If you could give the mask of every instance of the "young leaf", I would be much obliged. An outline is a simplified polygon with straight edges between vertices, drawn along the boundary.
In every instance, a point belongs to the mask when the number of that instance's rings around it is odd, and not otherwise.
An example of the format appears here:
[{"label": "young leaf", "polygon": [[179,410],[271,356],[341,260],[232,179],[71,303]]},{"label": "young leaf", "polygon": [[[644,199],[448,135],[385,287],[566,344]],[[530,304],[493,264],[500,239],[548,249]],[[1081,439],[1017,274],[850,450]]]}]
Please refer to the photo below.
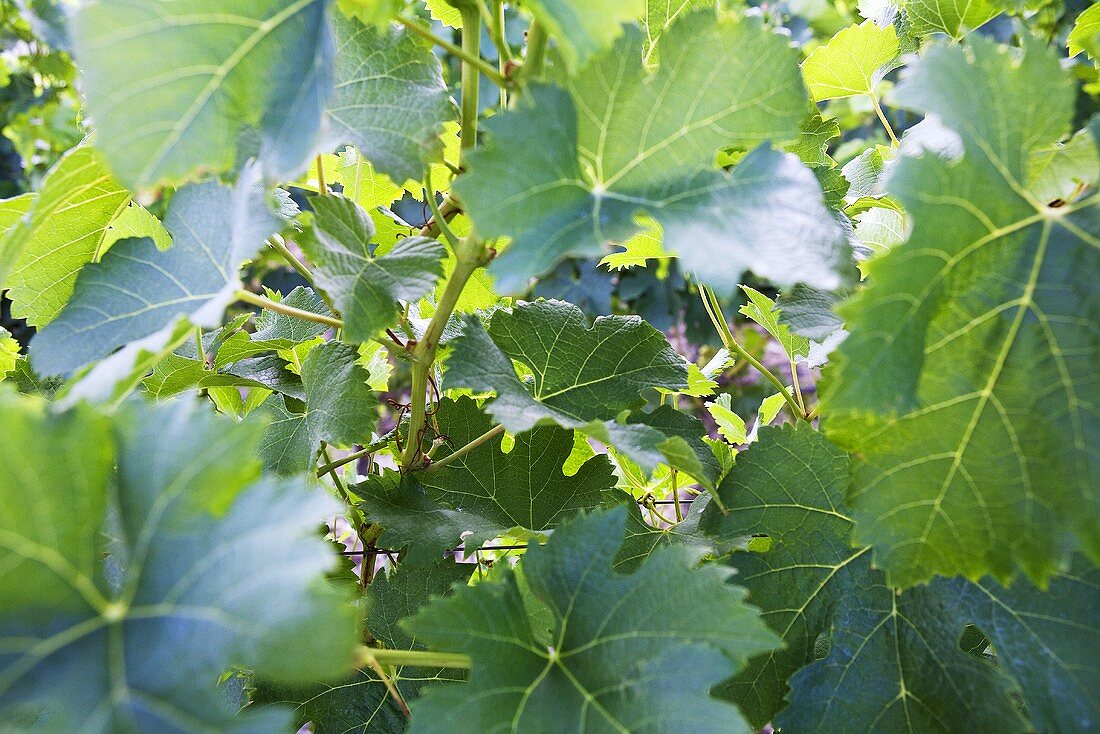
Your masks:
[{"label": "young leaf", "polygon": [[[131,408],[113,426],[86,409],[46,417],[34,402],[2,396],[3,425],[17,429],[0,447],[3,465],[13,470],[0,475],[0,579],[0,711],[8,725],[20,729],[103,732],[199,729],[254,733],[278,731],[290,721],[289,712],[270,710],[237,715],[214,684],[229,666],[244,665],[277,679],[291,681],[333,674],[344,666],[354,643],[354,608],[339,594],[321,584],[321,576],[334,557],[314,535],[319,520],[334,510],[324,496],[297,484],[256,481],[257,425],[236,424],[199,413],[193,405]],[[264,550],[264,574],[257,575],[253,555],[257,542]],[[52,490],[58,482],[70,488],[62,495]]]},{"label": "young leaf", "polygon": [[[323,324],[264,310],[256,318],[256,330],[251,334],[243,331],[238,331],[225,338],[218,349],[214,361],[214,367],[219,369],[240,360],[273,351],[291,349],[298,345],[323,336],[330,328]],[[325,316],[332,316],[331,312],[320,297],[310,288],[298,286],[283,298],[275,292],[268,295],[274,299],[293,308]]]},{"label": "young leaf", "polygon": [[905,5],[905,11],[913,33],[919,36],[925,36],[935,33],[944,33],[955,39],[960,39],[969,32],[978,28],[1002,12],[1007,4],[998,0],[974,0],[961,4],[951,0],[910,0]]},{"label": "young leaf", "polygon": [[747,443],[746,426],[743,419],[732,410],[732,399],[729,393],[724,393],[706,406],[709,413],[716,423],[718,428],[718,433],[731,444],[736,445]]},{"label": "young leaf", "polygon": [[79,271],[86,264],[100,259],[105,251],[108,226],[130,203],[130,194],[113,180],[99,152],[94,148],[83,146],[69,151],[48,173],[39,190],[29,213],[11,234],[13,249],[19,252],[5,285],[13,302],[13,316],[26,319],[32,326],[42,326],[56,317],[70,297]]},{"label": "young leaf", "polygon": [[15,239],[14,234],[20,229],[20,222],[33,205],[37,197],[36,193],[27,193],[7,199],[0,200],[0,285],[7,286],[7,281],[10,270],[22,250],[24,243],[22,239]]},{"label": "young leaf", "polygon": [[[883,573],[871,570],[868,549],[849,547],[852,522],[841,505],[850,474],[847,456],[817,432],[804,426],[761,429],[758,442],[742,454],[718,490],[731,511],[721,515],[714,506],[704,510],[699,529],[721,542],[764,533],[771,540],[767,552],[739,551],[729,559],[771,628],[784,637],[785,647],[753,661],[723,690],[757,727],[773,720],[786,731],[935,732],[1019,732],[1023,723],[1006,703],[1010,681],[959,649],[956,643],[967,618],[952,618],[939,609],[934,595],[920,588],[899,597],[884,584]],[[818,636],[828,636],[829,656],[815,663]],[[790,693],[785,681],[793,674]]]},{"label": "young leaf", "polygon": [[506,573],[502,580],[459,589],[449,598],[437,601],[405,624],[407,629],[431,647],[470,654],[474,665],[468,684],[435,689],[413,704],[412,734],[437,732],[534,731],[580,732],[591,731],[681,732],[690,729],[749,733],[736,709],[707,696],[707,690],[742,667],[747,657],[774,648],[776,640],[744,602],[744,591],[727,583],[729,572],[713,565],[694,569],[697,554],[683,547],[659,548],[630,576],[615,572],[611,566],[624,537],[627,511],[621,507],[584,516],[556,531],[547,545],[529,549],[522,561],[524,576],[536,600],[548,607],[555,622],[550,645],[531,623],[514,573]]},{"label": "young leaf", "polygon": [[[825,395],[828,433],[859,456],[850,500],[857,520],[856,541],[874,546],[876,560],[901,587],[925,581],[935,574],[1009,577],[1018,566],[1038,582],[1046,579],[1076,545],[1100,560],[1100,506],[1095,497],[1100,464],[1091,439],[1100,429],[1094,364],[1100,349],[1093,324],[1100,307],[1092,274],[1100,265],[1097,195],[1067,207],[1051,208],[1026,193],[1027,165],[1031,147],[1057,139],[1066,129],[1073,99],[1070,86],[1054,57],[1030,42],[1018,58],[977,37],[970,47],[937,47],[926,55],[897,91],[904,104],[931,113],[956,132],[966,151],[957,163],[927,154],[898,162],[887,186],[911,215],[915,227],[908,242],[867,263],[869,286],[840,310],[852,333],[838,351],[839,369]],[[1001,116],[984,101],[995,98],[1018,112]]]},{"label": "young leaf", "polygon": [[748,303],[739,309],[742,314],[761,326],[778,342],[791,361],[798,361],[807,357],[810,349],[809,340],[795,333],[785,324],[781,322],[781,312],[774,301],[755,289],[742,285],[741,288],[748,298]]},{"label": "young leaf", "polygon": [[[664,335],[637,317],[601,316],[591,325],[578,307],[559,301],[541,301],[532,303],[521,302],[510,312],[495,312],[487,331],[473,316],[465,319],[462,334],[451,342],[452,350],[445,379],[447,388],[467,388],[477,392],[496,391],[496,397],[487,403],[487,412],[513,433],[523,432],[540,423],[553,422],[568,428],[580,428],[592,421],[608,421],[624,410],[644,406],[641,390],[651,386],[675,390],[686,387],[687,370],[683,360],[672,349]],[[529,385],[517,376],[512,360],[523,363],[535,376]]]},{"label": "young leaf", "polygon": [[377,257],[370,242],[375,230],[372,220],[355,202],[336,196],[322,196],[311,199],[314,211],[313,226],[301,244],[317,267],[317,284],[329,294],[345,317],[345,337],[353,341],[367,341],[397,322],[397,304],[398,300],[415,301],[431,291],[442,274],[442,261],[446,251],[438,241],[421,237],[409,237],[401,240],[386,254]]},{"label": "young leaf", "polygon": [[857,95],[872,95],[877,84],[888,70],[887,65],[897,57],[899,49],[897,34],[892,24],[881,27],[869,20],[843,29],[825,44],[814,50],[802,64],[802,73],[813,100],[817,102]]},{"label": "young leaf", "polygon": [[1067,37],[1067,47],[1070,57],[1075,56],[1084,51],[1095,60],[1100,60],[1100,8],[1094,5],[1082,12],[1077,18],[1071,31]]},{"label": "young leaf", "polygon": [[663,248],[680,256],[686,269],[720,290],[729,291],[747,268],[780,284],[802,280],[824,287],[837,286],[845,258],[839,232],[824,206],[819,184],[795,158],[762,145],[728,174],[713,167],[720,147],[752,148],[767,140],[784,141],[794,138],[805,115],[805,97],[793,51],[785,41],[754,20],[719,21],[710,13],[697,13],[679,20],[668,33],[661,65],[653,75],[646,72],[641,59],[642,33],[629,28],[614,48],[565,81],[567,88],[537,86],[529,89],[519,107],[487,122],[488,143],[469,157],[469,174],[458,178],[454,185],[482,237],[511,236],[511,245],[489,266],[500,292],[525,292],[530,277],[545,273],[565,257],[603,255],[605,242],[626,242],[640,229],[636,216],[643,210],[663,228]]},{"label": "young leaf", "polygon": [[[423,496],[404,487],[397,491],[407,494],[408,503],[387,484],[371,481],[359,486],[356,492],[365,498],[364,510],[385,528],[384,541],[398,547],[408,544],[410,562],[419,563],[441,556],[444,550],[458,546],[461,537],[465,548],[470,551],[516,527],[533,533],[551,530],[580,510],[608,503],[614,496],[615,477],[607,456],[593,456],[573,474],[566,477],[562,467],[574,448],[573,432],[553,426],[541,426],[515,437],[515,444],[507,454],[502,451],[500,438],[488,441],[447,466],[417,476]],[[493,424],[469,397],[456,401],[444,400],[439,407],[440,432],[450,441],[447,445],[458,449],[486,433]],[[437,523],[425,523],[426,514],[448,518],[446,534],[441,534]],[[435,455],[441,460],[450,454],[448,450]]]},{"label": "young leaf", "polygon": [[251,153],[240,149],[240,138],[245,130],[258,130],[265,172],[276,178],[290,178],[312,156],[317,145],[324,107],[332,87],[333,38],[326,15],[327,0],[178,0],[168,4],[151,0],[102,0],[82,6],[73,19],[75,55],[79,59],[90,113],[96,123],[97,141],[120,181],[129,188],[144,190],[163,182],[178,183],[200,170],[230,172]]},{"label": "young leaf", "polygon": [[219,326],[222,314],[239,286],[238,269],[281,224],[254,178],[246,172],[234,190],[215,182],[186,186],[174,196],[164,223],[175,242],[168,251],[160,251],[152,238],[130,239],[115,244],[99,262],[85,266],[77,279],[73,295],[60,314],[35,336],[30,359],[41,373],[70,375],[85,364],[109,355],[118,347],[172,329],[181,317],[198,326]]},{"label": "young leaf", "polygon": [[453,117],[453,108],[438,59],[421,43],[404,30],[395,27],[379,28],[335,15],[334,20],[337,45],[335,80],[336,88],[325,113],[331,125],[327,137],[333,146],[350,143],[380,171],[399,183],[423,177],[425,163],[439,158],[443,150],[438,136],[443,123]]},{"label": "young leaf", "polygon": [[340,342],[328,342],[312,348],[302,364],[301,376],[305,397],[304,412],[293,411],[284,396],[276,394],[269,397],[261,409],[272,418],[259,449],[266,468],[278,474],[290,475],[307,470],[311,465],[323,441],[342,446],[369,441],[375,420],[376,396],[368,384],[369,374],[357,363],[358,353],[354,347]]}]

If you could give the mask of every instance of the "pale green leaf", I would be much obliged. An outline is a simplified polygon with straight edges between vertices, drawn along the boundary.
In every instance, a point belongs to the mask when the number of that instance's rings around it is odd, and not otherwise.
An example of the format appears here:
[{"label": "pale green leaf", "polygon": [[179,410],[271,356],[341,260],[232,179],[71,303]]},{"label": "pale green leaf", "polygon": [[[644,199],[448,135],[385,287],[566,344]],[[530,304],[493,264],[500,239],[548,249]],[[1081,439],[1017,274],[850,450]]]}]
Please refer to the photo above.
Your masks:
[{"label": "pale green leaf", "polygon": [[645,11],[646,0],[525,0],[524,6],[558,43],[558,49],[569,69],[576,69],[607,48],[623,33],[623,23],[641,18]]},{"label": "pale green leaf", "polygon": [[1068,53],[1072,57],[1084,51],[1095,60],[1100,60],[1100,7],[1092,5],[1078,16],[1070,33],[1067,38]]},{"label": "pale green leaf", "polygon": [[813,100],[818,102],[858,95],[873,95],[875,87],[887,70],[886,66],[895,59],[899,50],[898,37],[892,24],[881,27],[869,20],[841,30],[826,43],[813,51],[802,64],[802,73]]},{"label": "pale green leaf", "polygon": [[6,287],[9,273],[23,247],[24,243],[22,239],[15,236],[20,229],[20,222],[32,207],[37,197],[36,193],[27,193],[7,199],[0,200],[0,285]]},{"label": "pale green leaf", "polygon": [[11,372],[15,369],[20,350],[20,345],[5,328],[0,327],[0,380],[3,380]]},{"label": "pale green leaf", "polygon": [[765,329],[780,345],[791,361],[799,361],[809,356],[810,344],[808,339],[792,331],[788,325],[781,322],[781,312],[775,301],[756,290],[742,284],[741,288],[748,298],[748,302],[739,309],[740,313]]},{"label": "pale green leaf", "polygon": [[[195,404],[130,408],[111,424],[87,410],[46,416],[35,401],[0,395],[3,424],[16,430],[0,444],[0,459],[9,470],[0,477],[0,681],[0,713],[10,730],[56,732],[187,731],[202,730],[257,734],[282,730],[290,721],[289,711],[273,709],[238,714],[216,687],[218,677],[232,666],[246,666],[272,678],[293,682],[341,671],[355,643],[355,611],[348,599],[323,585],[322,575],[335,558],[315,534],[319,522],[334,511],[331,501],[301,484],[256,480],[255,447],[259,426],[237,424],[200,413]],[[256,575],[255,548],[262,546],[265,574]]]},{"label": "pale green leaf", "polygon": [[732,410],[732,398],[728,393],[724,393],[715,400],[706,405],[707,410],[718,426],[718,433],[730,443],[734,445],[740,445],[748,442],[745,421]]},{"label": "pale green leaf", "polygon": [[230,171],[251,152],[240,150],[242,132],[257,132],[265,172],[274,178],[290,178],[315,154],[324,108],[331,90],[334,46],[324,0],[177,0],[167,3],[150,0],[99,0],[79,8],[72,23],[76,57],[80,61],[89,112],[96,124],[97,142],[122,184],[140,190],[186,179],[201,170]]},{"label": "pale green leaf", "polygon": [[34,339],[30,352],[35,368],[43,373],[68,375],[88,363],[107,356],[120,346],[151,336],[165,329],[174,331],[178,319],[185,318],[197,326],[219,326],[225,306],[232,302],[239,284],[238,269],[280,225],[257,182],[246,173],[234,190],[215,182],[189,185],[175,194],[164,223],[175,242],[168,251],[160,251],[152,238],[128,239],[114,245],[99,262],[85,266],[78,277],[73,295],[58,317],[41,329]]},{"label": "pale green leaf", "polygon": [[905,5],[905,11],[913,32],[920,37],[935,33],[944,33],[956,39],[963,37],[968,32],[978,28],[1002,12],[1004,3],[997,0],[971,0],[965,3],[959,3],[954,0],[909,0]]}]

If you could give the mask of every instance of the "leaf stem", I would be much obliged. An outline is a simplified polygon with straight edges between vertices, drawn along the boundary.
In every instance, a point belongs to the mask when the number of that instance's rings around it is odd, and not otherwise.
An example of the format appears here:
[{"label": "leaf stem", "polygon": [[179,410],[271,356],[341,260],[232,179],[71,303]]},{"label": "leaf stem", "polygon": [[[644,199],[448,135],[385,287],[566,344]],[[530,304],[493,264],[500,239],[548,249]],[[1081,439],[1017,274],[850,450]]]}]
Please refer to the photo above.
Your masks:
[{"label": "leaf stem", "polygon": [[803,414],[806,414],[805,401],[802,393],[798,376],[798,371],[796,362],[792,359],[790,362],[790,366],[792,378],[792,384],[795,392],[795,396]]},{"label": "leaf stem", "polygon": [[235,296],[238,300],[278,313],[292,317],[323,324],[336,328],[343,328],[342,320],[295,308],[242,289],[236,292]]},{"label": "leaf stem", "polygon": [[[506,86],[508,82],[493,66],[476,55],[471,55],[463,48],[434,34],[430,29],[426,28],[419,23],[402,17],[397,17],[395,20],[413,32],[437,46],[445,50],[460,59],[466,64],[475,67],[489,79],[499,86]],[[464,41],[467,34],[464,30]],[[462,22],[466,23],[465,16]],[[477,19],[480,21],[480,14]],[[480,30],[480,22],[478,26]]]},{"label": "leaf stem", "polygon": [[442,212],[436,199],[436,194],[432,178],[432,172],[430,166],[426,168],[425,179],[426,186],[425,195],[428,204],[433,216],[432,220],[453,249],[458,247],[459,239],[450,228],[446,218]]},{"label": "leaf stem", "polygon": [[798,404],[782,381],[746,350],[734,339],[716,296],[710,286],[700,285],[700,292],[704,306],[714,325],[724,345],[730,352],[735,353],[750,364],[777,388],[789,406],[796,417],[806,419],[806,413]]},{"label": "leaf stem", "polygon": [[471,452],[495,437],[503,433],[505,429],[503,425],[497,425],[487,431],[452,453],[429,465],[424,471],[427,473],[437,470],[464,457]]},{"label": "leaf stem", "polygon": [[357,651],[356,660],[358,665],[373,667],[373,664],[403,666],[457,668],[470,669],[472,662],[470,656],[459,653],[449,653],[429,651],[388,649],[360,646]]},{"label": "leaf stem", "polygon": [[411,713],[403,697],[393,682],[391,677],[376,659],[366,660],[367,665],[373,669],[375,673],[379,676],[386,687],[389,693],[406,718],[411,718]]},{"label": "leaf stem", "polygon": [[869,95],[874,109],[879,119],[883,125],[891,141],[894,148],[898,147],[899,141],[894,132],[882,109],[879,100],[873,92]]},{"label": "leaf stem", "polygon": [[320,477],[337,469],[345,465],[353,462],[370,455],[384,448],[393,441],[394,431],[391,431],[373,443],[359,450],[348,455],[325,464],[318,468],[316,476]]},{"label": "leaf stem", "polygon": [[542,75],[545,64],[545,60],[548,48],[548,38],[541,25],[536,21],[532,21],[527,33],[527,47],[524,62],[517,75],[517,80],[524,84],[534,80],[538,80]]},{"label": "leaf stem", "polygon": [[326,184],[324,167],[323,163],[323,159],[321,155],[316,155],[316,169],[318,181],[318,189],[320,195],[327,195],[329,192]]},{"label": "leaf stem", "polygon": [[278,235],[272,235],[267,241],[268,245],[288,262],[295,271],[299,273],[310,286],[316,288],[316,282],[314,276],[307,266],[298,259],[287,247],[282,237]]}]

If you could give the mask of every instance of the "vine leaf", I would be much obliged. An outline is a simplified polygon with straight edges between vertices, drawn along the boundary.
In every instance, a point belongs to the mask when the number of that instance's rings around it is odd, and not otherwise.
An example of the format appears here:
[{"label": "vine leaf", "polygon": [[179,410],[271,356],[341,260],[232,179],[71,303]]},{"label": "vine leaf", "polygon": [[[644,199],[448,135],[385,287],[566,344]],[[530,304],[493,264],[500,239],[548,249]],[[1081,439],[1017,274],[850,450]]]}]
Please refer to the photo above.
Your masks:
[{"label": "vine leaf", "polygon": [[13,236],[20,228],[20,223],[35,202],[37,194],[30,192],[7,199],[0,200],[0,285],[7,286],[8,275],[22,248],[23,242]]},{"label": "vine leaf", "polygon": [[252,152],[241,148],[242,133],[257,131],[265,174],[276,179],[290,179],[316,151],[325,103],[332,89],[333,42],[325,0],[178,0],[169,4],[137,0],[102,0],[83,6],[73,19],[73,44],[82,70],[89,111],[96,123],[97,142],[119,180],[130,189],[145,190],[163,182],[176,183],[201,170],[228,172]]},{"label": "vine leaf", "polygon": [[[729,560],[769,626],[783,637],[786,647],[754,660],[723,689],[756,727],[772,721],[787,731],[916,732],[1018,732],[1024,728],[1006,699],[1012,683],[991,667],[960,650],[957,641],[968,619],[946,613],[938,596],[922,587],[898,596],[870,566],[868,549],[849,546],[852,523],[841,505],[849,476],[849,458],[820,434],[806,427],[762,427],[758,441],[742,454],[718,490],[731,512],[722,515],[713,506],[704,510],[699,529],[722,542],[766,533],[770,545],[765,552],[737,551]],[[828,638],[829,655],[817,661],[817,641],[822,634]],[[783,710],[784,695],[790,704]]]},{"label": "vine leaf", "polygon": [[802,74],[813,100],[817,102],[858,95],[873,95],[875,87],[889,68],[889,64],[897,57],[899,49],[898,37],[893,25],[879,26],[868,20],[860,24],[847,27],[840,31],[825,44],[815,49],[802,64]]},{"label": "vine leaf", "polygon": [[380,28],[335,14],[333,19],[337,44],[335,79],[336,89],[325,112],[331,127],[326,136],[333,145],[351,144],[381,172],[398,182],[423,178],[424,163],[440,159],[443,151],[439,136],[443,123],[453,118],[453,107],[438,58],[408,32],[395,26]]},{"label": "vine leaf", "polygon": [[[423,563],[462,543],[469,552],[515,528],[538,534],[552,529],[582,509],[606,504],[616,498],[614,469],[606,456],[593,456],[568,476],[562,468],[574,448],[573,432],[554,426],[541,426],[516,436],[513,448],[505,454],[500,439],[490,440],[447,466],[417,476],[417,487],[386,482],[368,481],[355,490],[365,499],[364,510],[385,528],[384,542],[397,546],[409,545],[409,562]],[[444,399],[439,406],[439,431],[453,448],[461,447],[486,433],[493,424],[471,398],[455,400]],[[425,522],[427,515],[447,522]],[[451,453],[445,450],[436,455],[440,460]]]},{"label": "vine leaf", "polygon": [[925,36],[935,33],[944,33],[955,39],[960,39],[970,31],[978,28],[1001,13],[1007,4],[998,0],[975,0],[961,5],[951,0],[911,0],[905,4],[906,16],[913,33],[919,36]]},{"label": "vine leaf", "polygon": [[662,227],[664,249],[679,256],[686,269],[721,291],[730,291],[747,268],[782,285],[801,280],[822,287],[835,287],[847,259],[839,229],[826,210],[818,181],[796,158],[761,145],[728,174],[713,167],[718,149],[729,147],[748,149],[768,140],[783,142],[795,138],[806,113],[806,98],[797,67],[796,53],[786,41],[754,20],[717,20],[713,13],[698,13],[680,18],[668,32],[660,67],[651,75],[642,64],[642,31],[630,27],[614,47],[558,86],[533,86],[518,108],[486,121],[487,143],[469,158],[469,172],[453,184],[482,237],[512,237],[511,245],[489,266],[499,293],[524,293],[531,277],[546,273],[565,257],[604,255],[606,242],[624,243],[643,228],[636,219],[643,211]]},{"label": "vine leaf", "polygon": [[[580,308],[562,301],[519,302],[511,312],[497,311],[492,317],[487,331],[475,317],[464,318],[462,333],[450,342],[452,350],[445,378],[447,388],[467,388],[480,393],[494,390],[497,396],[487,403],[487,411],[510,431],[517,434],[549,421],[568,428],[582,428],[591,422],[614,419],[620,412],[645,405],[640,391],[651,386],[675,390],[687,388],[687,370],[684,360],[674,352],[664,335],[637,317],[606,316],[597,318],[591,326]],[[533,376],[526,382],[518,376],[512,360],[522,363]]]},{"label": "vine leaf", "polygon": [[271,418],[259,449],[265,468],[278,474],[292,475],[309,469],[323,441],[340,446],[369,442],[373,428],[377,399],[368,382],[370,376],[358,362],[359,355],[355,347],[341,342],[333,341],[313,347],[302,362],[301,379],[305,394],[304,409],[299,409],[301,402],[276,394],[271,395],[259,409]]},{"label": "vine leaf", "polygon": [[1100,10],[1094,5],[1083,11],[1077,18],[1071,31],[1067,37],[1067,49],[1070,56],[1075,56],[1084,51],[1095,60],[1100,59]]},{"label": "vine leaf", "polygon": [[311,199],[314,211],[312,227],[301,243],[311,261],[318,266],[315,274],[318,285],[332,297],[345,319],[345,337],[353,341],[367,341],[397,322],[397,304],[398,300],[415,301],[432,291],[443,272],[442,261],[447,252],[437,240],[421,237],[405,237],[383,255],[376,255],[370,240],[375,231],[373,222],[367,213],[353,201],[335,196],[324,196]]},{"label": "vine leaf", "polygon": [[741,313],[765,329],[780,345],[791,361],[798,361],[807,357],[810,351],[810,343],[808,339],[792,331],[788,325],[782,322],[782,314],[775,301],[749,286],[741,286],[742,290],[748,298],[748,303],[740,308]]},{"label": "vine leaf", "polygon": [[13,304],[13,316],[26,319],[31,326],[42,326],[57,316],[71,295],[79,271],[86,264],[100,258],[104,251],[111,222],[126,208],[131,198],[129,193],[113,180],[100,153],[92,147],[82,146],[67,152],[48,173],[35,197],[29,213],[11,233],[13,249],[19,253],[6,284]]},{"label": "vine leaf", "polygon": [[646,0],[532,0],[524,5],[558,42],[559,51],[569,69],[574,70],[611,45],[623,32],[625,22],[637,20],[644,15]]},{"label": "vine leaf", "polygon": [[58,316],[37,333],[30,351],[32,363],[40,373],[69,375],[88,363],[106,357],[119,347],[148,338],[156,340],[176,327],[182,317],[197,326],[210,327],[220,325],[222,314],[239,286],[238,269],[281,224],[254,177],[246,172],[233,190],[216,182],[189,185],[175,193],[164,222],[175,243],[166,251],[159,250],[152,238],[127,239],[113,245],[98,263],[86,265],[78,276],[72,297]]},{"label": "vine leaf", "polygon": [[[1100,265],[1100,196],[1093,194],[1066,207],[1050,208],[1026,191],[1029,149],[1060,137],[1067,129],[1073,102],[1072,86],[1053,55],[1030,43],[1018,59],[985,39],[974,38],[970,47],[934,47],[906,77],[896,93],[904,105],[933,114],[963,142],[962,160],[950,161],[933,154],[901,158],[886,188],[901,201],[915,225],[910,240],[866,264],[869,286],[840,309],[852,333],[837,352],[840,367],[824,392],[829,435],[858,456],[849,500],[857,521],[855,540],[874,547],[875,559],[896,585],[907,586],[941,575],[1010,577],[1018,566],[1041,585],[1077,545],[1100,561],[1100,512],[1095,479],[1100,473],[1100,455],[1092,439],[1100,430],[1095,361],[1100,355],[1100,300],[1092,275]],[[984,102],[994,98],[1018,111],[1012,116],[999,115]]]},{"label": "vine leaf", "polygon": [[[4,426],[17,429],[0,446],[5,471],[0,478],[0,570],[0,709],[6,723],[19,729],[103,732],[196,729],[256,733],[282,730],[289,722],[289,711],[235,712],[215,686],[221,672],[241,664],[278,680],[302,680],[337,673],[351,655],[355,640],[355,611],[348,599],[323,583],[322,573],[333,564],[333,555],[315,535],[319,520],[336,511],[324,496],[300,484],[258,480],[254,456],[258,425],[233,423],[202,413],[196,404],[130,407],[113,424],[85,408],[62,414],[44,414],[39,403],[7,394],[0,397]],[[264,550],[264,572],[257,575],[252,553],[258,543]]]},{"label": "vine leaf", "polygon": [[[291,349],[322,336],[328,331],[329,327],[324,324],[293,317],[263,309],[256,318],[255,331],[251,334],[242,330],[234,332],[223,340],[214,358],[214,367],[219,369],[241,360],[274,351]],[[321,298],[310,288],[298,286],[284,297],[271,291],[267,296],[290,307],[324,316],[332,317],[332,313]]]},{"label": "vine leaf", "polygon": [[717,566],[694,567],[699,553],[681,546],[659,548],[633,573],[625,575],[612,570],[616,553],[623,542],[628,512],[622,506],[582,516],[557,530],[546,546],[530,548],[521,560],[523,575],[535,600],[548,609],[555,625],[548,645],[545,632],[533,627],[515,574],[507,571],[500,580],[457,589],[451,597],[434,601],[404,626],[432,648],[470,654],[474,662],[468,684],[432,689],[413,704],[412,734],[437,732],[540,731],[576,732],[600,730],[662,732],[680,732],[690,729],[750,732],[735,708],[710,697],[706,691],[738,670],[749,656],[773,649],[778,641],[744,601],[744,591],[727,583],[730,572]]}]

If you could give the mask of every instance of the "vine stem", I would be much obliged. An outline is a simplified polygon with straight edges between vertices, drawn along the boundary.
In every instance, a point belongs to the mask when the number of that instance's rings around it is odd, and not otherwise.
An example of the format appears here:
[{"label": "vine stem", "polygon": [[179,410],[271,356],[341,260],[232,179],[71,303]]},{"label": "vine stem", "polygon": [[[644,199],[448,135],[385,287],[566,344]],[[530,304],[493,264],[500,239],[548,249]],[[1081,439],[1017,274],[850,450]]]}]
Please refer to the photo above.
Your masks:
[{"label": "vine stem", "polygon": [[899,146],[899,141],[892,128],[882,109],[879,100],[873,92],[869,95],[874,109],[880,121],[883,125],[892,143],[895,148]]},{"label": "vine stem", "polygon": [[429,374],[433,368],[439,339],[470,277],[483,263],[487,251],[483,244],[474,234],[459,241],[459,246],[455,248],[455,266],[423,336],[412,351],[412,378],[410,418],[408,439],[401,458],[402,470],[409,471],[420,460],[422,436],[426,420],[426,405]]},{"label": "vine stem", "polygon": [[287,261],[296,272],[303,277],[310,286],[316,288],[316,284],[314,276],[307,266],[303,263],[289,250],[281,236],[277,235],[272,235],[267,241],[268,246],[270,247]]},{"label": "vine stem", "polygon": [[[397,17],[396,21],[418,35],[455,56],[464,62],[464,66],[469,65],[474,67],[498,86],[507,86],[508,82],[493,66],[476,55],[471,55],[466,49],[436,35],[430,30],[419,23],[402,17]],[[480,14],[477,14],[477,26],[480,31]],[[470,34],[464,31],[463,38]],[[466,23],[465,16],[462,22]]]},{"label": "vine stem", "polygon": [[412,715],[403,697],[392,680],[391,677],[377,660],[371,660],[366,662],[381,679],[391,696],[406,718],[411,718]]},{"label": "vine stem", "polygon": [[388,649],[360,646],[357,651],[356,658],[357,665],[362,666],[372,667],[376,664],[382,665],[428,667],[440,667],[470,669],[472,660],[469,655],[458,653],[448,653],[429,651]]},{"label": "vine stem", "polygon": [[803,419],[807,419],[806,413],[798,404],[782,381],[758,360],[740,345],[734,338],[718,301],[712,289],[700,284],[700,292],[704,306],[714,325],[724,345],[730,352],[735,353],[750,364],[776,387],[796,417]]},{"label": "vine stem", "polygon": [[391,431],[377,441],[353,453],[335,460],[330,461],[326,458],[327,463],[317,469],[317,476],[320,477],[337,469],[345,465],[353,462],[370,455],[384,448],[393,441],[394,433],[395,432]]},{"label": "vine stem", "polygon": [[543,72],[548,46],[548,37],[541,25],[536,21],[532,21],[527,33],[527,48],[523,65],[518,72],[518,79],[522,84],[540,78]]},{"label": "vine stem", "polygon": [[342,320],[295,308],[242,289],[236,292],[235,297],[239,300],[261,308],[285,315],[330,326],[336,328],[344,328]]},{"label": "vine stem", "polygon": [[431,472],[457,461],[488,441],[503,433],[505,429],[503,425],[497,425],[487,431],[452,453],[433,463],[425,469],[425,473]]},{"label": "vine stem", "polygon": [[[479,66],[471,60],[484,63],[480,55],[480,43],[482,27],[482,18],[476,7],[464,7],[461,12],[463,25],[462,38],[462,59],[460,97],[461,106],[460,117],[461,130],[459,167],[462,168],[466,151],[476,147],[479,111]],[[433,197],[435,192],[429,192]]]}]

